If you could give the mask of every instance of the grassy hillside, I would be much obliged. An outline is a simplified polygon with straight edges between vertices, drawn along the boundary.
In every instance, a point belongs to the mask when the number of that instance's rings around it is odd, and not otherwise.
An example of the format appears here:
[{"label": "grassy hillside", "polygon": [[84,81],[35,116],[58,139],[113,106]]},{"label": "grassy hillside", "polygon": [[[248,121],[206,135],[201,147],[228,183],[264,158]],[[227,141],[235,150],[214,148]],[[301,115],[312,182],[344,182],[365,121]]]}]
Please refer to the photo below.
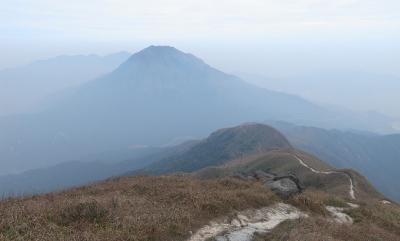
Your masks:
[{"label": "grassy hillside", "polygon": [[366,203],[356,201],[361,207],[348,212],[356,220],[354,225],[339,225],[331,221],[324,205],[347,206],[346,202],[342,199],[323,192],[309,191],[284,201],[258,182],[229,179],[200,180],[185,176],[163,176],[159,177],[123,177],[92,185],[63,192],[18,199],[9,199],[0,202],[0,241],[68,241],[72,240],[89,241],[184,241],[194,232],[216,218],[233,216],[237,211],[270,206],[278,202],[286,202],[306,212],[308,217],[296,221],[283,223],[266,236],[257,236],[258,240],[355,240],[359,241],[372,240],[400,240],[400,209],[396,204],[384,205],[373,201]]},{"label": "grassy hillside", "polygon": [[329,191],[338,195],[344,196],[349,195],[349,176],[356,187],[355,194],[362,198],[383,198],[369,183],[364,177],[351,170],[341,170],[337,173],[326,175],[314,172],[300,163],[297,158],[301,158],[307,165],[319,171],[338,171],[317,158],[308,154],[293,149],[285,137],[276,130],[266,125],[258,124],[244,124],[235,127],[227,128],[216,131],[207,138],[199,141],[191,141],[177,146],[151,152],[138,158],[116,163],[67,163],[53,168],[34,171],[18,175],[0,178],[0,191],[5,192],[18,189],[14,194],[51,191],[60,188],[64,188],[69,186],[80,185],[114,176],[118,176],[130,170],[136,170],[125,175],[132,175],[149,174],[156,175],[183,172],[195,172],[205,168],[199,175],[206,177],[221,177],[232,176],[239,173],[249,173],[260,170],[281,176],[295,174],[306,188]]},{"label": "grassy hillside", "polygon": [[400,163],[399,159],[400,153],[400,135],[379,135],[371,133],[366,133],[332,130],[327,130],[318,128],[299,126],[283,123],[274,123],[273,125],[281,131],[290,141],[295,147],[312,154],[325,161],[337,168],[352,168],[358,171],[364,175],[381,191],[386,195],[396,200],[400,200],[400,182],[398,182],[398,174],[400,171]]},{"label": "grassy hillside", "polygon": [[278,175],[282,175],[295,174],[307,189],[324,191],[347,198],[349,197],[349,178],[344,174],[346,173],[351,176],[355,187],[355,195],[362,199],[383,199],[384,197],[361,175],[351,170],[336,170],[341,172],[327,175],[315,173],[310,170],[299,163],[295,156],[300,157],[306,164],[315,169],[322,171],[335,170],[335,169],[324,163],[315,157],[299,151],[293,150],[278,150],[252,156],[232,162],[224,166],[204,168],[193,175],[202,178],[219,178],[228,176],[232,176],[239,173],[245,175],[260,170]]},{"label": "grassy hillside", "polygon": [[221,129],[214,132],[207,138],[195,144],[186,150],[175,155],[171,155],[141,170],[142,173],[159,174],[178,172],[192,172],[210,166],[215,166],[224,164],[232,160],[248,156],[273,150],[284,149],[290,149],[291,145],[283,135],[272,127],[266,125],[251,123],[228,128]]},{"label": "grassy hillside", "polygon": [[[230,234],[238,229],[245,230],[263,222],[277,222],[272,216],[279,218],[295,211],[304,215],[296,216],[297,220],[285,222],[267,234],[260,232],[256,238],[262,240],[400,240],[400,209],[397,204],[386,201],[363,176],[351,170],[336,170],[312,155],[293,149],[287,141],[278,131],[265,125],[249,124],[217,131],[203,141],[187,143],[169,150],[166,156],[155,155],[159,161],[152,166],[156,174],[187,171],[187,174],[171,174],[167,176],[146,176],[120,177],[95,184],[62,192],[23,198],[11,198],[0,202],[0,241],[71,241],[183,241],[194,237],[198,231],[222,221],[222,227],[233,226],[234,230],[217,229],[215,235],[210,237],[216,239],[224,230]],[[296,180],[296,185],[299,191],[289,195],[282,195],[269,181],[278,182],[274,177],[288,178],[289,175]],[[338,209],[348,222],[344,225],[336,225],[337,219],[329,208]],[[250,216],[237,220],[242,214],[253,215],[255,222],[244,224],[242,220],[252,220]],[[253,174],[260,172],[273,177],[267,181]],[[261,213],[266,217],[258,220],[254,217]],[[203,241],[212,241],[212,239],[189,239]],[[287,209],[277,209],[286,205]]]},{"label": "grassy hillside", "polygon": [[[321,240],[344,241],[396,241],[400,240],[400,207],[396,205],[388,205],[377,202],[368,202],[366,203],[361,203],[360,207],[347,212],[354,220],[354,224],[350,225],[345,225],[333,222],[320,215],[312,215],[308,218],[294,221],[285,221],[269,233],[265,234],[260,234],[253,241],[300,241]],[[338,200],[326,194],[316,193],[307,193],[295,198],[294,202],[303,207],[314,210],[314,212],[319,210],[318,208],[322,202],[329,203],[337,202]]]},{"label": "grassy hillside", "polygon": [[21,199],[11,199],[0,202],[0,240],[8,241],[31,241],[35,240],[48,241],[69,241],[73,240],[86,241],[148,241],[152,240],[173,241],[185,240],[189,235],[189,231],[194,230],[206,224],[210,220],[219,216],[226,215],[238,210],[268,206],[276,201],[277,197],[259,184],[230,179],[226,179],[207,181],[201,181],[185,177],[172,176],[168,177],[142,177],[120,178],[90,186],[74,189],[68,191]]}]

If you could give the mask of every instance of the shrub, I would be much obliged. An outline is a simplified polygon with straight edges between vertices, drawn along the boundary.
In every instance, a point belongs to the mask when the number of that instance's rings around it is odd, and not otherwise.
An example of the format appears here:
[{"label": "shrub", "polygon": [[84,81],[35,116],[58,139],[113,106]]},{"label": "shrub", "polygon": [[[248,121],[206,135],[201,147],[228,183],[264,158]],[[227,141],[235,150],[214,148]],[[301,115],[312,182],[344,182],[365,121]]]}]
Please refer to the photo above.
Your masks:
[{"label": "shrub", "polygon": [[102,207],[95,201],[91,201],[89,202],[77,203],[67,205],[67,206],[62,208],[57,214],[56,212],[55,222],[61,225],[69,225],[83,223],[90,223],[99,224],[103,223],[107,220],[108,216],[108,210]]}]

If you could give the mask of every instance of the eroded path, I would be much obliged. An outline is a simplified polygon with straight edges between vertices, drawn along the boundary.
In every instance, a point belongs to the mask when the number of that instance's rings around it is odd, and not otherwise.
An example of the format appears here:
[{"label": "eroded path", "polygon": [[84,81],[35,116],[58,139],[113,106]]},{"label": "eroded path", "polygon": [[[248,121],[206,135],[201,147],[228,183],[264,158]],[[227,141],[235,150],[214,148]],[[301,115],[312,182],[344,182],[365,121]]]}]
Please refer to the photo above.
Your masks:
[{"label": "eroded path", "polygon": [[211,239],[218,241],[251,241],[256,233],[266,233],[284,221],[298,219],[302,217],[308,217],[307,215],[296,208],[290,205],[282,203],[275,204],[277,205],[256,210],[249,210],[241,212],[235,215],[235,217],[231,219],[226,218],[219,221],[213,221],[199,230],[186,241],[205,241]]},{"label": "eroded path", "polygon": [[356,208],[359,208],[359,205],[351,203],[347,203],[349,207],[341,207],[327,206],[325,207],[330,214],[331,214],[333,221],[334,221],[341,224],[353,224],[353,218],[350,217],[345,211]]},{"label": "eroded path", "polygon": [[319,174],[329,175],[330,174],[342,174],[347,176],[349,180],[349,194],[350,198],[355,200],[356,198],[355,193],[355,189],[352,178],[348,173],[339,171],[319,171],[311,167],[305,163],[302,159],[295,155],[293,155],[299,162],[301,165],[307,168],[313,172]]}]

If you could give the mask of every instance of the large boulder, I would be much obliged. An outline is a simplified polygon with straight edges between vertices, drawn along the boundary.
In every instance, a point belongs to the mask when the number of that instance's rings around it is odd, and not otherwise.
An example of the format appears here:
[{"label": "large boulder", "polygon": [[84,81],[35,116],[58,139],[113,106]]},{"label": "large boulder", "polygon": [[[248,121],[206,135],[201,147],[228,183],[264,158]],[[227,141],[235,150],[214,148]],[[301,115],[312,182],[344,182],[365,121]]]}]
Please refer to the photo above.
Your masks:
[{"label": "large boulder", "polygon": [[258,181],[264,183],[265,186],[269,188],[274,192],[279,195],[285,198],[289,197],[293,195],[301,193],[304,189],[296,175],[292,174],[283,176],[278,176],[275,174],[264,172],[266,171],[258,170],[247,174],[237,173],[233,176],[242,180],[251,181]]},{"label": "large boulder", "polygon": [[301,193],[303,190],[303,188],[301,184],[299,179],[294,175],[289,175],[285,176],[277,176],[263,183],[267,186],[274,192],[281,196],[285,197],[289,197],[293,195]]},{"label": "large boulder", "polygon": [[274,174],[267,173],[261,170],[258,170],[254,172],[254,176],[256,179],[261,181],[264,182],[268,181],[276,177],[275,176]]}]

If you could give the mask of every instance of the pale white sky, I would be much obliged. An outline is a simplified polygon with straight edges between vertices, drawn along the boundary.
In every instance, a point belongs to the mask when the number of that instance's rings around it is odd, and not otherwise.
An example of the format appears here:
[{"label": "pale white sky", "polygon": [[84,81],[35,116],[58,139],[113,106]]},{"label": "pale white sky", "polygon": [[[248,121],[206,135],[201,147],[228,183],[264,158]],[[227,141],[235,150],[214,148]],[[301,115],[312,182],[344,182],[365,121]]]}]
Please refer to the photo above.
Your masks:
[{"label": "pale white sky", "polygon": [[156,43],[177,43],[193,48],[200,43],[205,46],[215,44],[215,46],[222,45],[229,41],[246,44],[256,41],[260,44],[265,40],[288,41],[292,38],[312,39],[316,36],[340,40],[349,36],[384,35],[399,39],[400,17],[400,1],[396,0],[217,0],[139,0],[1,0],[0,13],[0,48],[3,53],[0,59],[0,67],[9,66],[38,57],[63,53],[106,52],[121,50],[128,47],[133,50],[147,44]]}]

